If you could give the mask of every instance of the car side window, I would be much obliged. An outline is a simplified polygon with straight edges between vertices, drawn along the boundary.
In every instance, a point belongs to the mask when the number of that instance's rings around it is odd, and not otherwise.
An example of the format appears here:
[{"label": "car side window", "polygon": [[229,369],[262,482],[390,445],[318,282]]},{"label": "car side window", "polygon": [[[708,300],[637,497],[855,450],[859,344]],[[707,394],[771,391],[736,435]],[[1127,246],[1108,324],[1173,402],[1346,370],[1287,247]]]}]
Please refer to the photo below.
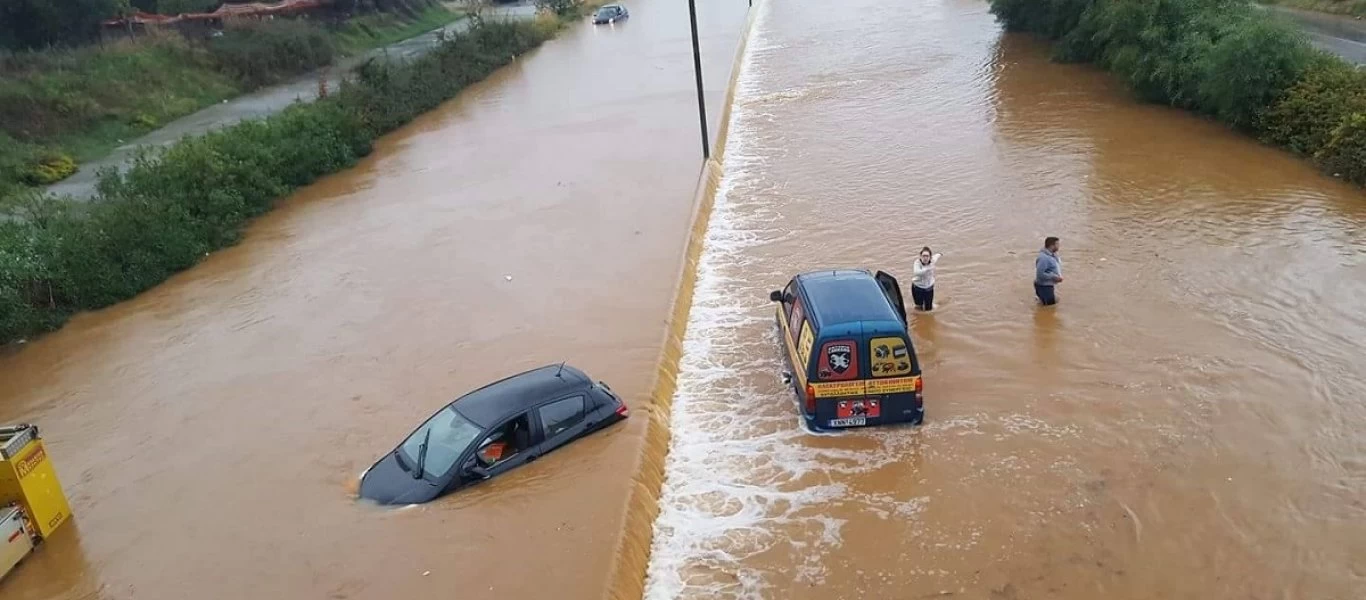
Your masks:
[{"label": "car side window", "polygon": [[556,401],[538,409],[545,432],[545,437],[548,439],[565,431],[583,421],[585,417],[585,397],[580,395]]},{"label": "car side window", "polygon": [[496,429],[480,443],[476,452],[476,458],[482,466],[491,467],[517,455],[530,447],[532,440],[530,422],[527,414],[523,414]]},{"label": "car side window", "polygon": [[784,291],[784,306],[788,320],[788,324],[789,330],[795,338],[799,333],[805,317],[804,310],[800,296],[797,295],[794,280]]}]

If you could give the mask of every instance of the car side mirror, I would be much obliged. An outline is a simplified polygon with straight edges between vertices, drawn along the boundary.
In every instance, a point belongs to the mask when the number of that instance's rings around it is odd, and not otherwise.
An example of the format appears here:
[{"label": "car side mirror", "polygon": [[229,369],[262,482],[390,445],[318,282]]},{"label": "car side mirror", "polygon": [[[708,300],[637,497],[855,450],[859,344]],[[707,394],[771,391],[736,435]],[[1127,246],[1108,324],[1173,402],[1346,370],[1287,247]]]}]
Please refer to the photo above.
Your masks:
[{"label": "car side mirror", "polygon": [[783,295],[782,291],[776,290],[770,293],[770,300],[774,302],[783,302]]}]

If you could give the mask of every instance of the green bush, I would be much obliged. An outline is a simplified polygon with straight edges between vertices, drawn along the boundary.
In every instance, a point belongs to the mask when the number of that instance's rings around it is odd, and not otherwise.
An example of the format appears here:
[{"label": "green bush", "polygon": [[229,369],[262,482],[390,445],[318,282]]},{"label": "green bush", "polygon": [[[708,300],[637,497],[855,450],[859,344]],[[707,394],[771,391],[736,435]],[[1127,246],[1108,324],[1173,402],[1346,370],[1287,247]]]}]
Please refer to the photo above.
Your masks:
[{"label": "green bush", "polygon": [[1265,112],[1304,74],[1314,55],[1303,35],[1286,23],[1257,15],[1257,19],[1247,16],[1234,22],[1227,32],[1204,55],[1199,87],[1201,104],[1209,112],[1225,122],[1243,129],[1251,129]]},{"label": "green bush", "polygon": [[1349,64],[1329,55],[1318,55],[1310,64],[1302,78],[1294,85],[1263,115],[1260,125],[1262,138],[1267,142],[1285,147],[1298,154],[1311,157],[1328,143],[1333,133],[1351,114],[1366,112],[1366,74]]},{"label": "green bush", "polygon": [[31,144],[18,141],[0,131],[0,199],[9,195],[10,188],[14,188],[23,182],[26,173],[38,151],[37,147]]},{"label": "green bush", "polygon": [[239,80],[248,88],[264,86],[330,64],[338,52],[335,42],[322,27],[305,21],[290,19],[276,19],[267,21],[244,21],[231,23],[220,36],[212,39],[209,45],[210,53],[223,72]]},{"label": "green bush", "polygon": [[583,0],[536,0],[537,9],[549,11],[559,17],[566,18],[579,17],[582,13],[584,4]]},{"label": "green bush", "polygon": [[164,150],[144,152],[125,173],[103,172],[95,200],[82,205],[28,195],[5,209],[19,219],[0,220],[0,342],[7,342],[58,326],[69,314],[125,300],[204,258],[207,253],[235,242],[248,219],[264,212],[289,191],[351,165],[370,151],[373,140],[455,95],[458,91],[541,43],[551,31],[534,23],[486,23],[450,40],[422,58],[403,65],[368,65],[336,94],[312,104],[298,104],[268,119],[246,122],[199,137],[186,139]]},{"label": "green bush", "polygon": [[1009,31],[1034,33],[1055,41],[1061,39],[1077,27],[1080,19],[1096,0],[992,0],[990,9],[1005,25]]},{"label": "green bush", "polygon": [[1358,184],[1366,184],[1366,112],[1357,112],[1347,117],[1333,132],[1329,140],[1316,155],[1319,164],[1329,172]]},{"label": "green bush", "polygon": [[68,155],[54,151],[45,151],[37,155],[26,171],[23,178],[25,182],[31,185],[48,185],[62,180],[74,173],[77,169],[75,161]]}]

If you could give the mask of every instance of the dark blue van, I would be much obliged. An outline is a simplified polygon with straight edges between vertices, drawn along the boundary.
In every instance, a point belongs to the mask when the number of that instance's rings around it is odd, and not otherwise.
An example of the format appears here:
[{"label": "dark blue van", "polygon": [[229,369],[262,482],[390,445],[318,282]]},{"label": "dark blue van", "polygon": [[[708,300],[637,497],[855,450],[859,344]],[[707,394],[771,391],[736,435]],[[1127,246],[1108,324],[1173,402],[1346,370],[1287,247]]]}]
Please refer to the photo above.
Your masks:
[{"label": "dark blue van", "polygon": [[777,304],[777,316],[792,384],[807,425],[817,430],[901,423],[921,423],[924,418],[921,371],[908,330],[904,300],[897,280],[886,273],[850,269],[803,273],[793,278],[784,290],[771,292],[770,299]]}]

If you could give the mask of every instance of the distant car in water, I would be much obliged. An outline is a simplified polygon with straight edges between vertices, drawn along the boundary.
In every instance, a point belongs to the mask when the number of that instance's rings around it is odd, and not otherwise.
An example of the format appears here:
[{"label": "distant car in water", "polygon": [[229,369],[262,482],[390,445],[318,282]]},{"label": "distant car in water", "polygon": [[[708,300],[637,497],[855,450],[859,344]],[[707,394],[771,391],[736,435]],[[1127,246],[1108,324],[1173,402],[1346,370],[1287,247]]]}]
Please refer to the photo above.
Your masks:
[{"label": "distant car in water", "polygon": [[595,382],[580,369],[563,364],[543,367],[505,378],[456,399],[424,422],[400,444],[361,475],[359,495],[363,498],[387,505],[423,503],[526,464],[551,451],[625,419],[630,414],[625,404],[605,383]]},{"label": "distant car in water", "polygon": [[594,24],[611,24],[629,18],[629,13],[625,7],[619,4],[610,4],[602,7],[596,12],[593,20]]}]

